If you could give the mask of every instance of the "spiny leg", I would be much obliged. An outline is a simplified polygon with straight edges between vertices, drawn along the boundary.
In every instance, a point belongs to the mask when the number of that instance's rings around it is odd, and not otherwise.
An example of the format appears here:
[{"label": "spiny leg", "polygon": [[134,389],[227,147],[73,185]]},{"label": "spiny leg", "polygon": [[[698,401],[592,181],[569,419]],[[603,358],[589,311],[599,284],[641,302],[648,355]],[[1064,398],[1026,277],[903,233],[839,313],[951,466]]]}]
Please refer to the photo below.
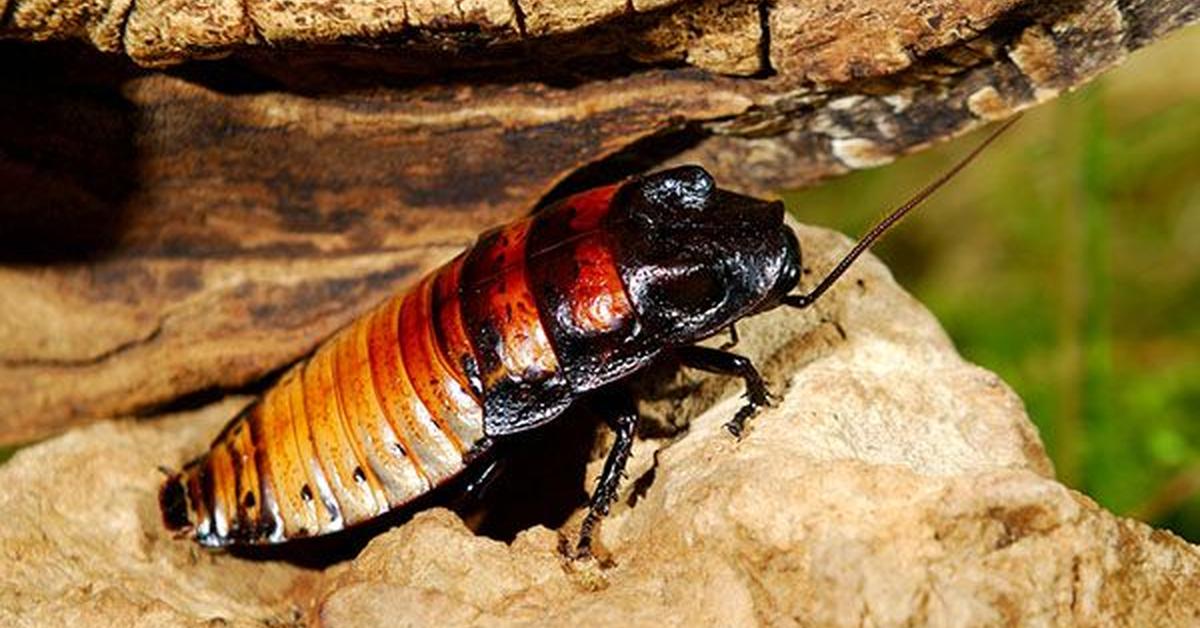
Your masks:
[{"label": "spiny leg", "polygon": [[607,402],[602,410],[608,412],[606,420],[617,436],[609,452],[591,497],[589,511],[581,527],[579,539],[576,548],[576,558],[590,557],[592,537],[595,527],[608,512],[617,495],[618,487],[630,455],[639,417],[631,398],[623,388],[619,393],[602,394],[600,398]]},{"label": "spiny leg", "polygon": [[699,346],[686,346],[678,349],[677,354],[682,364],[688,367],[716,374],[740,377],[745,382],[747,402],[730,421],[725,424],[725,428],[734,436],[740,438],[742,434],[747,420],[756,413],[758,409],[770,404],[770,396],[763,379],[749,359],[743,356],[716,349]]}]

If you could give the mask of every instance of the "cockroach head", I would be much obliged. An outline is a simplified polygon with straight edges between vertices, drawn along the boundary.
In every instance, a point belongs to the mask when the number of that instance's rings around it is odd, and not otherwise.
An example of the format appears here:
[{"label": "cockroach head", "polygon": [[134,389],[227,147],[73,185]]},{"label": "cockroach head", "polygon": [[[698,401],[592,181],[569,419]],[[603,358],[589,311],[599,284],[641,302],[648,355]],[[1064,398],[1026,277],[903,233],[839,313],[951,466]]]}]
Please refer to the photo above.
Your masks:
[{"label": "cockroach head", "polygon": [[629,215],[649,229],[663,228],[704,219],[712,197],[718,189],[712,176],[699,166],[684,166],[649,175],[632,181],[621,190],[633,211]]},{"label": "cockroach head", "polygon": [[712,334],[742,317],[772,306],[798,283],[801,251],[794,234],[783,222],[783,203],[754,198],[718,188],[710,174],[698,166],[683,166],[626,182],[614,200],[620,243],[623,279],[640,321],[647,331],[671,343],[688,343]]}]

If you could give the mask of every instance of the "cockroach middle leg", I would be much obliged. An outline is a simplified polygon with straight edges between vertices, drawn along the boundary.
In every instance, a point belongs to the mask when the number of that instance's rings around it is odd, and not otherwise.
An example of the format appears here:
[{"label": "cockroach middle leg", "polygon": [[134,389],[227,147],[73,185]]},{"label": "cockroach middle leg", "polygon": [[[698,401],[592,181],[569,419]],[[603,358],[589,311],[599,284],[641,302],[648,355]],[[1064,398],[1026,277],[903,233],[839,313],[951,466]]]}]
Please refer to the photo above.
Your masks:
[{"label": "cockroach middle leg", "polygon": [[606,420],[615,433],[616,437],[608,455],[591,497],[589,511],[582,524],[574,558],[585,558],[591,555],[592,537],[596,526],[609,512],[610,507],[617,495],[618,488],[630,455],[639,419],[636,407],[627,391],[623,388],[600,397],[607,402],[603,409],[608,413]]},{"label": "cockroach middle leg", "polygon": [[486,467],[469,481],[463,489],[463,497],[476,501],[482,501],[502,473],[507,463],[506,459],[498,457],[487,462]]},{"label": "cockroach middle leg", "polygon": [[684,366],[716,374],[739,377],[745,382],[747,402],[724,427],[735,437],[740,438],[743,433],[746,421],[762,407],[769,405],[770,395],[763,379],[749,359],[743,356],[717,349],[699,346],[687,346],[677,349],[677,355]]}]

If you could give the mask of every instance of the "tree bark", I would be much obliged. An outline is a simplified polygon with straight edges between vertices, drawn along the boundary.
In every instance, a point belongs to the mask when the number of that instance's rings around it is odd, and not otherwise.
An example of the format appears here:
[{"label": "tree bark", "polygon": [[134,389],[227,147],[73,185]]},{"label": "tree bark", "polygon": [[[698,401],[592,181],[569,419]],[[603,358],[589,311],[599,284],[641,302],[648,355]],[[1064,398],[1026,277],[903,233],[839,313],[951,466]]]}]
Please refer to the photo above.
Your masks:
[{"label": "tree bark", "polygon": [[1013,0],[828,2],[529,2],[481,0],[406,2],[241,2],[0,0],[0,35],[7,37],[0,74],[0,427],[0,443],[25,441],[94,419],[185,404],[251,385],[302,355],[369,305],[457,252],[484,228],[577,189],[671,163],[701,162],[726,185],[759,194],[878,164],[1054,97],[1112,67],[1133,50],[1197,19],[1195,0],[1024,3]]}]

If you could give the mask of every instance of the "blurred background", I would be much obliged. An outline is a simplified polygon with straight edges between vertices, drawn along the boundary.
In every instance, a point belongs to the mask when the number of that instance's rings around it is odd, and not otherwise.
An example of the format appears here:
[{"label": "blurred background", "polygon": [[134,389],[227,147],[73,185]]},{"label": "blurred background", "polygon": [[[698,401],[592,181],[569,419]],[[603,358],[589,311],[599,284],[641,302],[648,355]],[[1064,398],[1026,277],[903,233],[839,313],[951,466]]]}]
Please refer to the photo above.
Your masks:
[{"label": "blurred background", "polygon": [[[1200,29],[1192,27],[1133,55],[1124,65],[1081,90],[1035,109],[876,249],[901,283],[937,315],[965,357],[998,373],[1021,395],[1054,461],[1059,478],[1115,512],[1168,528],[1194,543],[1200,542],[1200,71]],[[984,137],[981,131],[879,169],[848,175],[813,189],[783,194],[789,208],[799,220],[857,234],[951,165]]]}]

